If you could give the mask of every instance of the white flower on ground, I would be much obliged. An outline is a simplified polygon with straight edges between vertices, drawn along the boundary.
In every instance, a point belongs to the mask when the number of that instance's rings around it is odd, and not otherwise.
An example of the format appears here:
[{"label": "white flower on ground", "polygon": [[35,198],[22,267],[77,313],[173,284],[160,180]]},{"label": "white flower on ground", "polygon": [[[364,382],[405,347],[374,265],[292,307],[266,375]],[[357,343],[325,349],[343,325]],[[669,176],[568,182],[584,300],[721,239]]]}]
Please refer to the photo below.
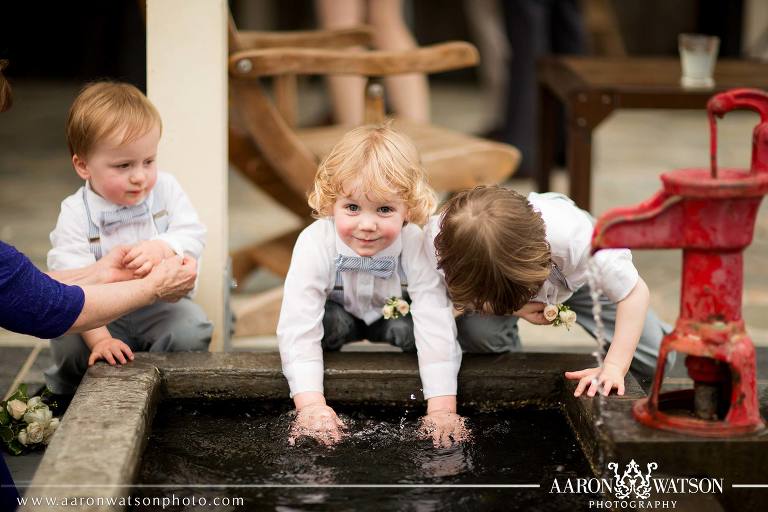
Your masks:
[{"label": "white flower on ground", "polygon": [[27,434],[26,429],[23,429],[18,433],[17,438],[20,443],[25,446],[28,444],[28,438]]},{"label": "white flower on ground", "polygon": [[43,443],[47,445],[50,441],[51,438],[57,429],[60,423],[59,418],[53,418],[46,427],[44,432]]},{"label": "white flower on ground", "polygon": [[28,424],[37,423],[42,426],[46,426],[51,421],[52,417],[52,413],[46,404],[42,404],[34,409],[26,412],[24,415],[24,421],[28,423]]},{"label": "white flower on ground", "polygon": [[36,422],[32,422],[26,427],[27,439],[29,444],[34,444],[42,442],[44,438],[45,429],[44,426]]},{"label": "white flower on ground", "polygon": [[382,311],[384,319],[389,319],[393,318],[394,314],[394,308],[391,304],[386,304],[382,309]]},{"label": "white flower on ground", "polygon": [[409,313],[410,307],[408,303],[404,300],[402,299],[398,299],[396,307],[401,316],[405,316]]},{"label": "white flower on ground", "polygon": [[558,316],[559,311],[557,306],[552,304],[547,304],[543,311],[544,318],[548,321],[553,322]]},{"label": "white flower on ground", "polygon": [[6,407],[8,412],[14,419],[19,420],[22,418],[27,410],[27,404],[21,400],[15,399],[9,401]]}]

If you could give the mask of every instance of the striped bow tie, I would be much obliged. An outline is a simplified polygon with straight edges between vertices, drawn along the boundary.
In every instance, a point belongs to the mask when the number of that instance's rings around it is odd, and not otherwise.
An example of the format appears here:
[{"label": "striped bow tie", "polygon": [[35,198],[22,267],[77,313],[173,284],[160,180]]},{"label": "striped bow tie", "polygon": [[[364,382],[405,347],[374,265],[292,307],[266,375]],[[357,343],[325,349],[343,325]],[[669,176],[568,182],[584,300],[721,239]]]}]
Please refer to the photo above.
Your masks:
[{"label": "striped bow tie", "polygon": [[101,228],[105,234],[109,234],[121,226],[125,225],[141,223],[145,222],[150,219],[149,208],[145,201],[140,204],[128,207],[123,207],[114,211],[101,211]]},{"label": "striped bow tie", "polygon": [[391,276],[396,267],[397,261],[397,257],[392,256],[382,257],[364,257],[346,256],[339,254],[334,261],[336,270],[342,272],[366,272],[380,278],[387,278]]}]

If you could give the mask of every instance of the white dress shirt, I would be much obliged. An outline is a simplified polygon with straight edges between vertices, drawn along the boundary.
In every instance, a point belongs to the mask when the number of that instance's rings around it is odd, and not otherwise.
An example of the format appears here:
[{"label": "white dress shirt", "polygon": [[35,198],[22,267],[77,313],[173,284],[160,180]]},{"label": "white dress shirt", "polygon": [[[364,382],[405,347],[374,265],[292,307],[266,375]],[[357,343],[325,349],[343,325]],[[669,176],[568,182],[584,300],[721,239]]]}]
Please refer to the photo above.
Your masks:
[{"label": "white dress shirt", "polygon": [[[179,255],[187,254],[199,260],[204,247],[206,231],[189,199],[175,178],[170,174],[159,172],[157,182],[145,200],[150,210],[150,215],[147,222],[122,226],[109,234],[100,229],[100,239],[102,254],[106,255],[110,249],[119,244],[134,244],[144,240],[163,240]],[[88,235],[89,229],[83,197],[83,186],[61,203],[61,209],[55,229],[51,232],[50,237],[53,248],[48,252],[47,263],[49,270],[63,270],[83,267],[94,262],[95,258],[91,251]],[[102,211],[114,211],[122,208],[96,194],[86,181],[85,188],[91,220],[96,226],[100,227]],[[160,234],[151,218],[155,201],[159,201],[168,212],[168,227],[166,232]]]},{"label": "white dress shirt", "polygon": [[[295,245],[284,287],[284,294],[277,331],[283,370],[289,384],[292,398],[297,393],[309,391],[323,392],[323,353],[321,345],[325,303],[335,284],[336,272],[334,261],[337,255],[358,256],[338,237],[332,218],[316,220],[301,232]],[[458,373],[461,361],[461,350],[456,339],[456,328],[451,305],[440,276],[434,269],[423,250],[423,231],[417,226],[408,223],[403,229],[399,238],[374,257],[399,256],[407,281],[407,290],[410,295],[419,368],[425,398],[446,395],[456,395]],[[382,308],[388,298],[402,296],[400,274],[396,269],[389,278],[377,278],[366,272],[341,272],[344,291],[344,309],[369,325],[382,317]]]},{"label": "white dress shirt", "polygon": [[[593,227],[590,216],[565,196],[558,194],[539,194],[532,191],[527,198],[529,202],[541,215],[545,224],[546,238],[550,245],[552,261],[558,266],[568,283],[568,287],[554,283],[549,280],[545,281],[532,301],[554,304],[561,304],[570,298],[574,292],[588,283],[588,275]],[[632,255],[630,249],[605,249],[597,252],[593,257],[596,273],[595,282],[607,298],[615,303],[624,299],[634,288],[639,278],[638,272],[632,262]],[[433,242],[439,231],[440,216],[432,216],[425,227],[425,250],[431,258],[433,267],[437,268],[437,260]]]}]

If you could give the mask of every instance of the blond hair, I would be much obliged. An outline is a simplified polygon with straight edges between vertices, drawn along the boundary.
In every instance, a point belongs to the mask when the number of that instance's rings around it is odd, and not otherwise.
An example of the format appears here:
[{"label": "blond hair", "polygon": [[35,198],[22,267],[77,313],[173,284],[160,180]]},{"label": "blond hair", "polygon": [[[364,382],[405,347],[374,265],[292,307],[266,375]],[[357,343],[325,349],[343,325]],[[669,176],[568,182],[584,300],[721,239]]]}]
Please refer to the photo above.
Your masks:
[{"label": "blond hair", "polygon": [[88,84],[80,92],[70,108],[66,123],[66,134],[70,155],[76,154],[82,158],[86,157],[96,144],[106,139],[121,136],[120,145],[132,142],[157,127],[162,131],[162,121],[157,110],[142,92],[132,85],[124,83],[104,81]]},{"label": "blond hair", "polygon": [[332,216],[333,206],[338,197],[351,191],[344,188],[355,184],[371,198],[384,199],[394,195],[404,202],[408,211],[408,221],[422,226],[436,209],[436,195],[428,184],[416,147],[408,137],[390,127],[390,122],[382,124],[362,126],[346,133],[319,166],[308,201],[316,218]]},{"label": "blond hair", "polygon": [[435,239],[438,267],[443,269],[448,291],[457,309],[473,309],[500,315],[516,311],[532,299],[551,271],[550,250],[542,217],[522,195],[514,191],[495,186],[486,186],[464,191],[451,198],[444,206],[439,233]]}]

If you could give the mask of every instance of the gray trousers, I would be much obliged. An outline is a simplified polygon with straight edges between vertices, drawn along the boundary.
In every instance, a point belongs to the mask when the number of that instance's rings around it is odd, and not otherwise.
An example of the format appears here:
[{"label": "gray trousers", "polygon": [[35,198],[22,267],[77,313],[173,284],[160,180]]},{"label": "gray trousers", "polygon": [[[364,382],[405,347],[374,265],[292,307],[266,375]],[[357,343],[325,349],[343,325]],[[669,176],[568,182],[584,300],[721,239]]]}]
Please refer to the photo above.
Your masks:
[{"label": "gray trousers", "polygon": [[[122,317],[107,325],[108,330],[113,337],[124,342],[135,352],[145,351],[158,352],[201,351],[207,350],[213,330],[213,326],[199,306],[186,297],[175,303],[159,302],[137,310]],[[80,381],[86,370],[90,351],[80,335],[70,334],[51,340],[51,353],[54,364],[44,372],[47,386],[54,394],[71,394],[75,392]]]},{"label": "gray trousers", "polygon": [[413,322],[411,314],[395,319],[380,319],[370,325],[346,311],[343,306],[329,299],[325,304],[325,312],[323,320],[324,335],[321,342],[324,350],[331,351],[337,351],[346,343],[366,339],[373,342],[385,342],[400,348],[405,352],[416,352]]},{"label": "gray trousers", "polygon": [[[499,316],[472,314],[465,314],[457,317],[458,340],[463,351],[473,353],[495,353],[522,350],[517,324],[518,316]],[[671,331],[671,326],[662,322],[653,311],[648,310],[643,329],[630,369],[635,377],[646,379],[653,376],[660,346],[663,336]],[[586,284],[577,291],[564,303],[577,313],[577,323],[585,329],[591,336],[596,337],[596,328],[592,313],[592,301],[589,288]],[[601,295],[602,317],[606,342],[610,344],[615,328],[617,305]],[[671,368],[675,358],[670,356],[667,367]],[[556,337],[557,333],[552,326],[548,328],[553,329],[552,338]],[[604,346],[603,353],[608,349]]]}]

